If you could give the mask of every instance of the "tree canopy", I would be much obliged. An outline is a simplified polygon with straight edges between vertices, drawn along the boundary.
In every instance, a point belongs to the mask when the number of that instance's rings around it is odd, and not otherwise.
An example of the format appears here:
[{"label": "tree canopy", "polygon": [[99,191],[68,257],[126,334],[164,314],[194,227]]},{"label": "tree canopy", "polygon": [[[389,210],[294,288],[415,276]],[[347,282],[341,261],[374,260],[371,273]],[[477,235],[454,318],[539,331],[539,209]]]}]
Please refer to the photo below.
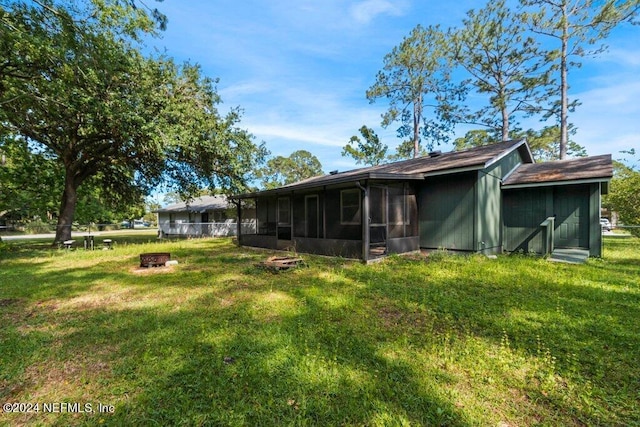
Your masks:
[{"label": "tree canopy", "polygon": [[305,150],[297,150],[287,157],[281,156],[277,156],[270,159],[266,162],[265,166],[258,170],[256,176],[261,182],[263,189],[270,189],[289,184],[308,178],[320,175],[322,174],[322,166],[317,157]]},{"label": "tree canopy", "polygon": [[198,66],[189,64],[177,65],[167,56],[145,57],[133,43],[139,31],[152,31],[152,20],[129,2],[71,4],[67,6],[44,1],[36,3],[17,2],[2,10],[2,51],[0,59],[0,96],[2,132],[6,135],[20,135],[28,141],[34,152],[54,161],[65,179],[58,212],[57,240],[68,239],[78,200],[78,189],[90,181],[100,188],[107,200],[137,203],[140,196],[161,185],[176,189],[186,198],[203,187],[220,188],[230,192],[245,189],[249,172],[267,155],[263,145],[256,145],[248,132],[238,127],[241,112],[235,108],[223,117],[217,109],[220,99],[216,91],[216,80],[203,76]]},{"label": "tree canopy", "polygon": [[470,77],[461,83],[466,86],[470,86],[479,94],[486,94],[488,98],[488,105],[472,111],[465,100],[458,101],[448,99],[444,101],[454,104],[452,108],[457,111],[456,122],[480,125],[497,132],[501,141],[509,140],[515,113],[522,113],[525,117],[541,111],[547,95],[544,90],[549,80],[549,68],[543,60],[540,45],[526,30],[518,15],[507,7],[504,0],[488,3],[484,9],[468,11],[461,29],[450,32],[450,36],[453,40],[453,56],[455,66],[460,66]]},{"label": "tree canopy", "polygon": [[[618,213],[620,221],[626,225],[633,226],[640,226],[640,191],[640,170],[638,170],[638,159],[636,158],[636,163],[626,164],[618,161],[614,161],[614,176],[611,182],[609,194],[604,197],[603,202],[604,206]],[[634,235],[640,237],[640,228],[630,228],[629,231]],[[636,156],[636,151],[632,149],[623,153],[631,157]]]},{"label": "tree canopy", "polygon": [[[443,33],[438,26],[423,27],[418,24],[401,43],[385,56],[383,69],[378,72],[375,83],[367,90],[366,95],[371,103],[380,98],[387,98],[390,107],[382,116],[382,126],[386,127],[396,122],[402,123],[398,130],[398,137],[407,138],[405,146],[410,144],[413,157],[417,157],[421,151],[421,137],[427,138],[429,147],[447,140],[451,124],[443,101],[448,98],[457,96],[458,87],[450,85],[450,67],[447,62],[449,57],[445,48],[446,44]],[[431,113],[426,115],[425,109],[430,109]]]},{"label": "tree canopy", "polygon": [[[49,221],[56,216],[64,186],[64,177],[59,173],[60,169],[55,159],[42,153],[34,152],[25,138],[0,138],[0,152],[4,154],[5,161],[0,168],[0,216],[15,221],[25,221],[36,220]],[[82,224],[94,223],[105,224],[136,216],[143,210],[144,193],[133,187],[125,199],[116,194],[107,193],[100,183],[100,176],[87,180],[78,190],[78,200],[74,220]]]},{"label": "tree canopy", "polygon": [[[537,162],[556,160],[560,159],[559,142],[560,126],[547,126],[538,131],[530,129],[526,131],[515,130],[512,135],[513,139],[526,138],[533,155]],[[492,144],[499,140],[495,134],[485,129],[470,130],[462,137],[455,139],[454,144],[455,150],[460,150]],[[585,148],[574,141],[570,140],[569,145],[568,155],[572,157],[583,157],[587,155]]]},{"label": "tree canopy", "polygon": [[355,135],[351,137],[347,145],[343,146],[342,156],[348,156],[353,158],[357,164],[362,164],[370,166],[381,164],[387,159],[388,146],[381,143],[378,136],[373,129],[363,125],[359,131],[364,141]]},{"label": "tree canopy", "polygon": [[569,99],[569,69],[580,66],[578,58],[598,54],[606,48],[598,44],[607,37],[613,28],[625,22],[637,23],[640,0],[521,0],[518,7],[509,7],[513,2],[500,1],[487,3],[484,8],[469,11],[461,26],[443,31],[438,27],[415,27],[384,59],[384,65],[366,94],[370,102],[385,97],[390,107],[382,116],[383,127],[399,121],[398,136],[403,139],[398,148],[399,158],[410,152],[417,157],[422,136],[427,138],[431,145],[448,140],[456,125],[469,124],[482,127],[496,137],[495,141],[513,139],[518,132],[519,120],[533,116],[544,122],[552,118],[555,123],[529,133],[545,132],[545,139],[556,132],[549,132],[558,124],[558,155],[560,159],[579,152],[580,148],[568,140],[573,128],[567,116],[580,102],[576,99]]},{"label": "tree canopy", "polygon": [[569,99],[569,70],[582,64],[575,58],[595,55],[605,50],[606,46],[597,44],[607,37],[612,29],[623,22],[633,22],[640,8],[640,0],[607,0],[603,1],[587,0],[521,0],[521,5],[529,6],[522,18],[536,34],[556,41],[557,45],[546,54],[546,58],[553,63],[553,68],[557,77],[554,84],[549,87],[549,94],[556,99],[547,113],[547,117],[556,117],[560,127],[560,139],[559,144],[560,158],[563,159],[567,156],[570,126],[568,119],[569,112],[577,106],[579,101]]}]

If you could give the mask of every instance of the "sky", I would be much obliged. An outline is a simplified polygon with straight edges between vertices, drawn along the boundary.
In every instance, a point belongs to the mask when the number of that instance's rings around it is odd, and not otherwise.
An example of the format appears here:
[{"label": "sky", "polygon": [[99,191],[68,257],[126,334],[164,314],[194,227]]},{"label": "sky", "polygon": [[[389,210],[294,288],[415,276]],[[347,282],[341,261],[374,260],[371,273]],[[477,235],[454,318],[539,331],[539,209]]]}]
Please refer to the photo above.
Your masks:
[{"label": "sky", "polygon": [[[483,7],[484,1],[399,0],[165,0],[154,5],[168,17],[168,27],[159,38],[147,41],[148,49],[161,49],[177,60],[200,64],[205,75],[220,79],[217,87],[223,101],[221,112],[239,106],[244,112],[240,126],[253,134],[257,143],[264,141],[272,156],[287,156],[300,148],[309,151],[320,160],[324,171],[353,169],[356,165],[352,159],[341,155],[342,148],[363,124],[372,127],[393,153],[400,142],[392,125],[387,130],[380,127],[381,116],[389,106],[382,100],[370,103],[364,95],[383,66],[383,58],[418,24],[425,26],[438,24],[445,28],[460,26],[467,10]],[[622,158],[621,150],[640,149],[640,28],[627,25],[615,30],[606,41],[609,50],[595,58],[584,58],[582,67],[570,71],[570,96],[583,103],[570,117],[578,132],[572,139],[585,147],[589,155],[612,154],[614,159]],[[554,123],[535,120],[522,124],[538,129]],[[458,127],[453,137],[462,136],[470,128]],[[446,152],[453,149],[450,143],[435,148]]]}]

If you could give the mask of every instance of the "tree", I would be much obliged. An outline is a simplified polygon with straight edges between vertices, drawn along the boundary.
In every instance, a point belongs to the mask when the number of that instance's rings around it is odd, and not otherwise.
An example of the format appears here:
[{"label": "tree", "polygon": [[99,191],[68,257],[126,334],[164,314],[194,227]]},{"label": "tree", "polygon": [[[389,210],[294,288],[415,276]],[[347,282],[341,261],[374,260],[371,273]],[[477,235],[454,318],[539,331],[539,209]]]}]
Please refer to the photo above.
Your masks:
[{"label": "tree", "polygon": [[321,164],[317,158],[309,152],[305,150],[297,150],[288,157],[279,156],[269,159],[264,167],[260,169],[256,175],[260,179],[264,189],[270,189],[293,183],[308,178],[320,175],[322,174],[322,168]]},{"label": "tree", "polygon": [[[116,2],[111,14],[101,14],[100,7],[84,9],[38,1],[34,4],[15,3],[2,12],[3,46],[9,48],[2,52],[0,82],[1,123],[5,133],[24,136],[36,149],[55,161],[65,178],[58,215],[57,241],[69,239],[79,195],[78,190],[90,180],[97,181],[107,198],[126,203],[139,203],[141,194],[147,194],[162,183],[187,197],[202,186],[220,187],[232,192],[244,188],[248,173],[266,154],[264,147],[253,144],[251,135],[237,127],[241,112],[237,108],[222,118],[215,107],[220,100],[215,89],[215,81],[201,75],[199,67],[187,64],[177,66],[167,57],[146,58],[130,43],[136,32],[120,22],[145,30],[148,22],[126,6],[128,2]],[[113,16],[123,16],[122,20],[115,22]],[[5,38],[10,27],[13,35]]]},{"label": "tree", "polygon": [[533,9],[525,17],[534,32],[554,39],[559,44],[558,48],[547,53],[544,58],[555,61],[553,68],[559,75],[559,83],[551,90],[559,99],[548,112],[547,117],[557,116],[561,128],[559,148],[561,160],[567,157],[569,130],[568,114],[577,106],[577,100],[570,100],[568,95],[569,85],[569,68],[581,66],[580,62],[571,59],[577,57],[593,56],[605,50],[606,46],[594,46],[607,37],[612,29],[623,22],[632,22],[640,8],[640,0],[521,0],[522,4]]},{"label": "tree", "polygon": [[549,69],[545,62],[540,60],[540,50],[538,42],[532,37],[528,36],[519,16],[507,8],[504,0],[488,3],[485,8],[477,11],[470,10],[463,21],[464,27],[449,34],[453,41],[455,63],[463,68],[471,77],[461,84],[473,86],[477,92],[489,95],[489,104],[477,111],[470,111],[465,102],[461,102],[466,106],[457,106],[457,121],[470,124],[481,125],[498,132],[502,141],[509,140],[515,114],[522,113],[525,117],[540,112],[546,95],[544,89],[548,83]]},{"label": "tree", "polygon": [[[517,136],[526,138],[528,142],[533,155],[537,162],[560,160],[560,126],[547,126],[537,131],[530,129]],[[566,155],[568,157],[583,157],[587,156],[585,147],[580,145],[573,140],[569,140]],[[570,133],[575,134],[575,129],[571,127]]]},{"label": "tree", "polygon": [[10,136],[0,137],[0,148],[4,161],[0,168],[0,215],[6,219],[19,220],[36,217],[46,219],[51,217],[56,210],[58,201],[55,197],[60,195],[61,183],[54,160],[42,154],[33,153],[25,139]]},{"label": "tree", "polygon": [[[413,148],[413,157],[417,157],[420,152],[421,135],[431,140],[429,146],[446,140],[451,129],[445,105],[445,100],[459,95],[460,88],[455,88],[450,84],[448,59],[444,35],[438,27],[430,26],[426,28],[418,25],[403,41],[384,57],[384,68],[377,74],[376,81],[366,92],[366,96],[372,104],[377,98],[386,98],[389,102],[389,110],[382,116],[382,126],[386,127],[399,120],[401,124],[397,135],[402,138],[409,137]],[[427,119],[424,114],[425,108],[431,108],[434,116]]]},{"label": "tree", "polygon": [[468,131],[463,137],[456,138],[454,141],[454,149],[457,151],[465,150],[470,148],[488,145],[495,143],[499,141],[492,132],[485,129],[477,129]]},{"label": "tree", "polygon": [[362,164],[371,166],[380,164],[385,161],[388,148],[388,146],[380,142],[379,138],[373,129],[363,125],[359,130],[364,141],[355,135],[351,137],[347,145],[343,146],[342,156],[351,156],[356,162],[356,164]]},{"label": "tree", "polygon": [[[559,159],[559,142],[560,128],[557,126],[547,126],[537,131],[532,129],[525,131],[515,130],[513,135],[514,139],[526,138],[533,155],[537,162],[550,161]],[[464,137],[458,138],[454,141],[454,146],[456,150],[461,150],[495,143],[499,140],[498,136],[491,132],[484,129],[468,131]],[[570,139],[569,144],[568,155],[572,157],[583,157],[587,155],[585,148]]]},{"label": "tree", "polygon": [[[56,216],[64,185],[56,160],[41,152],[34,152],[25,139],[7,137],[0,140],[0,151],[5,155],[5,164],[0,169],[0,216],[11,220],[27,222],[36,218],[49,221]],[[118,195],[106,194],[99,177],[94,177],[87,180],[78,191],[77,207],[74,219],[81,224],[96,223],[110,223],[123,218],[132,209],[141,210],[143,193],[132,188],[126,200],[119,200]],[[138,194],[136,203],[134,193]]]},{"label": "tree", "polygon": [[[638,190],[640,187],[640,171],[636,169],[636,165],[628,166],[623,163],[614,161],[614,176],[611,182],[609,194],[604,197],[603,205],[613,211],[618,213],[620,221],[627,225],[640,226],[640,193]],[[630,232],[634,235],[640,237],[640,228],[630,228]],[[622,153],[635,155],[634,149]]]}]

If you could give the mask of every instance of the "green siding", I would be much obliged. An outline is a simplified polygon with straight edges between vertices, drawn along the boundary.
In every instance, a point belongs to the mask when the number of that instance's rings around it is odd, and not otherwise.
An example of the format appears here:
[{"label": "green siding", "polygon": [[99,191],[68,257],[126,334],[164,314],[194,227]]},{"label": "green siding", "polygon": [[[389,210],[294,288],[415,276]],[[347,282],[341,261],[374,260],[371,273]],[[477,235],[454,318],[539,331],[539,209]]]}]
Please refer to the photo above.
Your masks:
[{"label": "green siding", "polygon": [[600,208],[600,184],[595,184],[546,187],[533,187],[518,189],[504,190],[503,194],[504,240],[504,250],[511,252],[521,250],[528,252],[544,253],[544,245],[541,224],[547,217],[555,216],[554,246],[559,247],[581,247],[588,248],[591,256],[601,256],[602,237],[599,224]]},{"label": "green siding", "polygon": [[530,188],[515,190],[506,190],[503,195],[504,239],[504,250],[511,252],[518,251],[542,253],[544,243],[540,225],[544,220],[550,216],[549,211],[551,207],[551,188]]},{"label": "green siding", "polygon": [[442,248],[467,251],[479,251],[487,253],[497,253],[502,251],[502,205],[501,180],[518,165],[522,162],[520,152],[516,150],[482,171],[437,177],[427,179],[420,192],[420,246],[426,248]]},{"label": "green siding", "polygon": [[601,193],[602,191],[601,184],[597,183],[590,185],[589,218],[589,251],[591,256],[602,257],[602,232],[600,223],[601,205]]},{"label": "green siding", "polygon": [[589,186],[573,185],[559,186],[554,188],[555,237],[554,246],[560,248],[573,247],[585,249],[589,247],[589,216],[590,190]]},{"label": "green siding", "polygon": [[498,161],[484,170],[478,172],[478,180],[476,185],[477,197],[476,211],[475,215],[476,221],[476,250],[485,253],[498,253],[502,251],[502,245],[503,239],[502,232],[503,228],[502,223],[502,205],[501,182],[503,178],[522,162],[520,153],[516,150]]},{"label": "green siding", "polygon": [[467,173],[430,178],[426,180],[420,191],[419,213],[420,217],[420,246],[426,248],[444,248],[454,250],[471,251],[475,250],[474,241],[474,186],[476,179],[476,173]]}]

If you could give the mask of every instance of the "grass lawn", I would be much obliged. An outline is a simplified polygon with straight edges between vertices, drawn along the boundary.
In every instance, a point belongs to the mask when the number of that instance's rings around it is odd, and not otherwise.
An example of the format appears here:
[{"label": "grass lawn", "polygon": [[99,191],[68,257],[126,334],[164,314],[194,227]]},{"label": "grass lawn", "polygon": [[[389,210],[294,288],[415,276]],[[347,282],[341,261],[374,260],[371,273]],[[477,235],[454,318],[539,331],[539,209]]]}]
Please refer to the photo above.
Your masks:
[{"label": "grass lawn", "polygon": [[[235,247],[229,239],[186,240],[156,243],[152,236],[111,237],[119,242],[113,251],[56,250],[38,242],[23,241],[0,244],[0,402],[40,403],[39,413],[0,413],[0,425],[398,425],[640,425],[640,239],[605,239],[605,259],[592,259],[584,266],[560,264],[525,256],[500,256],[496,261],[480,256],[449,256],[437,253],[428,260],[394,257],[370,266],[346,260],[304,255],[309,267],[275,274],[255,266],[271,253]],[[167,251],[181,263],[170,268],[138,271],[139,253]],[[99,404],[113,406],[112,413],[98,413]]]}]

